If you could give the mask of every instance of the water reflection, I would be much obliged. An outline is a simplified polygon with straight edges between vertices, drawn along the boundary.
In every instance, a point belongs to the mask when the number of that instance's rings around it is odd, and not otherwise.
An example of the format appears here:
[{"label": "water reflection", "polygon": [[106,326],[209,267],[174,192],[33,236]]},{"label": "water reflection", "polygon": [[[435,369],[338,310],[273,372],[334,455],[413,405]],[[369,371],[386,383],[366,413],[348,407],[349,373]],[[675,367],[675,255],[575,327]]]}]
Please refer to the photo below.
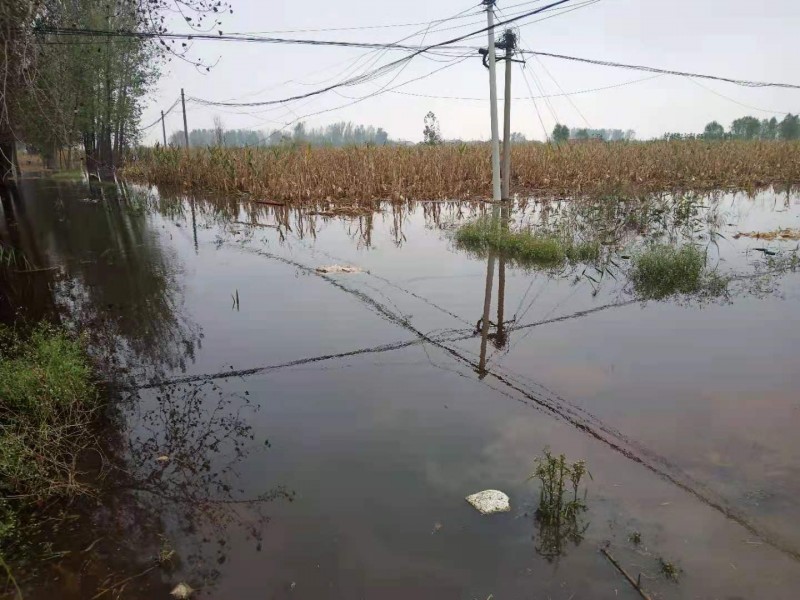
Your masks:
[{"label": "water reflection", "polygon": [[[707,235],[706,227],[736,220],[731,206],[665,198],[636,203],[601,202],[578,205],[555,201],[494,205],[489,212],[500,230],[531,225],[597,232],[605,243],[601,257],[617,280],[584,265],[533,273],[496,251],[481,257],[481,263],[449,251],[447,230],[487,210],[478,204],[383,205],[378,213],[358,214],[323,203],[297,209],[239,199],[184,198],[131,187],[118,197],[105,187],[105,201],[74,195],[67,210],[58,203],[68,196],[54,185],[45,192],[49,201],[37,208],[35,199],[24,207],[36,213],[36,233],[15,226],[16,246],[40,251],[35,265],[55,267],[47,294],[64,314],[74,307],[90,324],[94,313],[122,354],[140,356],[181,370],[201,346],[202,332],[192,319],[202,322],[208,337],[190,384],[172,385],[131,397],[120,409],[120,452],[129,461],[118,479],[126,486],[128,504],[114,504],[115,519],[165,535],[181,556],[175,577],[199,586],[235,587],[251,566],[268,562],[257,555],[266,526],[268,501],[292,497],[264,475],[274,469],[305,494],[304,505],[290,507],[301,517],[280,522],[296,553],[287,552],[280,533],[264,537],[264,553],[273,542],[271,558],[311,565],[297,579],[301,586],[319,568],[313,551],[335,540],[323,586],[346,570],[371,577],[405,550],[418,556],[419,538],[405,540],[375,506],[426,506],[430,499],[408,502],[418,492],[425,499],[430,481],[403,477],[446,452],[463,460],[449,470],[456,476],[475,471],[475,440],[490,444],[515,413],[485,399],[497,392],[574,425],[575,433],[542,421],[537,437],[556,431],[578,447],[589,430],[610,438],[618,434],[580,407],[615,377],[657,387],[659,374],[674,381],[692,376],[692,365],[670,368],[667,351],[630,335],[613,337],[623,323],[645,312],[639,308],[579,326],[538,327],[637,302],[625,289],[623,248],[657,232],[664,240]],[[538,554],[553,561],[583,540],[586,525],[579,520],[537,520],[534,545]],[[385,344],[399,336],[395,325],[424,334],[427,346],[442,350],[442,366],[431,376],[410,350],[403,362],[397,359],[398,348],[418,347],[404,332],[399,345]],[[263,405],[253,402],[239,379],[216,384],[206,380],[211,369],[224,381],[230,365],[246,374],[282,372],[282,384],[261,381]],[[366,268],[360,276],[325,277],[343,285],[329,286],[314,279],[314,267],[329,251]],[[443,499],[437,515],[414,515],[422,524],[440,518],[446,523],[442,536],[421,528],[424,543],[446,543],[457,491]],[[510,457],[528,442],[540,415],[534,413],[515,446],[498,451],[498,465],[518,478],[519,468]],[[674,398],[692,397],[692,389],[652,398],[634,388],[631,416]],[[460,568],[464,557],[453,546],[440,554],[430,545],[425,568],[439,569],[450,560]],[[369,546],[381,537],[373,562],[342,567],[339,559]],[[516,555],[531,555],[529,533],[525,528],[490,533],[500,545],[513,536],[524,544]],[[242,297],[242,313],[229,311],[228,293],[245,278],[256,282]],[[658,374],[619,374],[635,355],[642,364],[650,355]],[[395,320],[372,325],[361,310],[373,300]],[[677,335],[666,329],[657,336],[675,346],[700,338],[688,327]],[[545,278],[550,287],[524,307],[532,284]],[[484,379],[491,365],[497,387],[475,385],[474,369]],[[299,358],[304,369],[243,369],[254,365],[288,365]],[[659,311],[673,308],[661,302],[638,323],[659,321]],[[476,567],[475,578],[500,579],[490,569]],[[648,425],[642,420],[619,429],[637,434]],[[295,577],[276,559],[275,578]],[[275,454],[266,444],[265,434],[283,441]],[[537,344],[520,345],[536,327]],[[733,411],[725,404],[709,423]],[[455,453],[451,444],[463,443],[467,451]],[[453,356],[464,368],[448,369]],[[543,386],[566,391],[564,399]],[[373,363],[358,366],[361,353]],[[459,584],[471,577],[454,572]],[[460,377],[440,379],[442,370]],[[375,245],[380,252],[355,251]],[[149,549],[139,537],[130,542]],[[604,295],[595,302],[588,291]],[[365,503],[350,509],[353,498]],[[415,562],[411,579],[420,576]]]},{"label": "water reflection", "polygon": [[163,527],[182,560],[183,576],[208,588],[219,576],[219,566],[226,561],[232,535],[242,536],[250,542],[253,551],[260,551],[269,517],[266,511],[269,504],[278,499],[291,501],[295,495],[281,486],[266,487],[251,496],[239,475],[239,466],[255,453],[267,455],[271,446],[268,439],[257,439],[251,422],[260,405],[252,402],[247,389],[229,390],[214,382],[201,382],[164,386],[156,391],[137,394],[126,403],[129,407],[124,413],[124,428],[129,432],[122,480],[125,486],[136,492],[137,505],[164,517]]},{"label": "water reflection", "polygon": [[[503,349],[508,343],[506,327],[504,320],[505,286],[505,257],[491,248],[487,257],[483,309],[482,315],[475,329],[480,331],[481,341],[479,356],[478,371],[479,378],[483,379],[486,374],[486,356],[488,343],[490,339],[497,349]],[[502,207],[496,204],[493,208],[491,226],[494,230],[508,227],[508,216],[510,209],[505,202]],[[495,267],[495,263],[498,259],[499,254],[498,293],[497,321],[492,324],[490,316],[493,291],[493,282]],[[495,329],[494,333],[489,332],[493,325]]]},{"label": "water reflection", "polygon": [[555,519],[547,519],[537,514],[535,518],[536,533],[533,537],[535,545],[535,551],[549,562],[554,562],[566,554],[570,547],[577,547],[582,542],[590,524],[585,522],[581,513],[559,514]]},{"label": "water reflection", "polygon": [[91,337],[93,347],[110,368],[126,367],[136,372],[162,373],[174,369],[185,369],[201,343],[202,334],[198,325],[190,321],[182,310],[181,266],[173,252],[163,245],[148,215],[131,202],[127,189],[100,184],[88,186],[66,182],[23,181],[17,196],[3,202],[4,225],[2,229],[6,244],[25,257],[31,268],[4,278],[5,313],[22,307],[32,320],[47,316],[58,319]]}]

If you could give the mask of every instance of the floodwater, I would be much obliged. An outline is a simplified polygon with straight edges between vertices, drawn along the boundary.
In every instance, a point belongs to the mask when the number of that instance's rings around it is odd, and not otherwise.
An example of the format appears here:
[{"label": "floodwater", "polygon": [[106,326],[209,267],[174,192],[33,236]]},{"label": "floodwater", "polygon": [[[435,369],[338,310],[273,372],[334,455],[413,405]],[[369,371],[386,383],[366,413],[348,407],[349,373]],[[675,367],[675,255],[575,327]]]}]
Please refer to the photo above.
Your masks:
[{"label": "floodwater", "polygon": [[[641,598],[600,550],[604,547],[652,598],[796,598],[800,583],[800,371],[798,367],[800,277],[788,261],[798,242],[753,239],[737,233],[800,227],[800,195],[777,191],[614,205],[614,210],[581,210],[566,202],[526,202],[500,214],[514,226],[555,222],[594,228],[600,219],[617,233],[603,270],[578,265],[542,270],[456,248],[453,227],[493,208],[474,205],[419,203],[409,207],[382,206],[378,214],[340,215],[330,206],[299,210],[243,201],[192,199],[132,189],[126,194],[63,181],[28,180],[5,210],[0,239],[24,252],[35,272],[9,274],[2,313],[56,318],[86,333],[118,399],[112,445],[123,472],[110,478],[98,503],[53,539],[54,552],[69,550],[43,565],[25,591],[25,598],[113,598],[165,598],[179,581],[191,585],[197,598],[555,598]],[[655,235],[664,240],[691,238],[708,249],[708,262],[731,279],[726,293],[656,301],[640,298],[625,276],[634,247]],[[527,479],[544,448],[588,464],[585,511],[576,537],[546,530],[535,520],[539,483]],[[463,498],[482,489],[500,489],[511,497],[512,512],[482,517]],[[328,264],[353,264],[364,272],[324,275],[315,269]],[[681,569],[676,582],[661,573],[661,560]],[[166,565],[153,567],[157,553],[174,553]]]}]

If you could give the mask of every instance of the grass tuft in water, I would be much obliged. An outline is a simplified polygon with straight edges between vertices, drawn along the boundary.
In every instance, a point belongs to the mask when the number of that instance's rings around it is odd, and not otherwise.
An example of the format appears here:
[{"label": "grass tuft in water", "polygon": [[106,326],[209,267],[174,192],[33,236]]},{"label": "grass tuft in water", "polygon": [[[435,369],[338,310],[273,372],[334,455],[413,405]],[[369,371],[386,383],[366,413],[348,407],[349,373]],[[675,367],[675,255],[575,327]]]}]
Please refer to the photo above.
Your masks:
[{"label": "grass tuft in water", "polygon": [[643,298],[659,300],[678,294],[692,294],[702,291],[708,281],[712,286],[712,291],[719,288],[722,281],[717,277],[709,277],[706,273],[706,261],[704,253],[694,245],[686,245],[678,247],[667,245],[654,245],[634,256],[631,277],[637,294]]},{"label": "grass tuft in water", "polygon": [[581,516],[587,509],[586,501],[586,490],[580,491],[582,481],[586,475],[591,476],[584,461],[568,462],[563,454],[554,457],[546,448],[542,457],[535,458],[535,469],[528,479],[538,479],[541,485],[539,503],[536,513],[536,519],[539,530],[539,540],[535,550],[550,561],[565,553],[565,542],[570,541],[576,545],[581,542],[588,525],[582,523]]},{"label": "grass tuft in water", "polygon": [[0,502],[0,552],[6,552],[17,536],[19,515],[29,514],[37,507],[57,498],[69,498],[86,492],[87,488],[78,478],[78,458],[83,452],[95,447],[96,439],[92,432],[100,404],[99,395],[92,381],[92,369],[81,343],[60,330],[48,325],[40,325],[24,335],[13,329],[0,326],[0,495],[14,500]]},{"label": "grass tuft in water", "polygon": [[674,563],[667,560],[660,556],[658,559],[660,571],[665,578],[672,581],[677,582],[683,572],[681,568]]},{"label": "grass tuft in water", "polygon": [[600,245],[596,242],[580,242],[550,233],[539,233],[531,230],[511,231],[496,226],[490,218],[481,218],[461,226],[456,232],[455,241],[459,246],[477,252],[485,252],[489,250],[495,250],[524,265],[546,267],[555,267],[567,260],[574,262],[585,262],[597,259],[600,253]]}]

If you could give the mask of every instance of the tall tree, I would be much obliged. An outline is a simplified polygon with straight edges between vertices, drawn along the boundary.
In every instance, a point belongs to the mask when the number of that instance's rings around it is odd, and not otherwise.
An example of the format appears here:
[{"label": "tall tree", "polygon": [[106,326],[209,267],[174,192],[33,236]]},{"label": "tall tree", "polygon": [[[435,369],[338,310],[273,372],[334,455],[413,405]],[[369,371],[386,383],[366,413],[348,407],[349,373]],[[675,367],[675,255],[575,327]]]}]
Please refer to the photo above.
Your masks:
[{"label": "tall tree", "polygon": [[777,138],[778,128],[777,118],[773,117],[768,120],[766,119],[762,120],[761,125],[760,134],[760,138],[764,140],[773,140]]},{"label": "tall tree", "polygon": [[703,134],[703,138],[709,140],[719,140],[723,139],[725,135],[725,131],[723,126],[716,121],[712,121],[705,126]]},{"label": "tall tree", "polygon": [[[209,24],[219,25],[218,15],[231,9],[220,0],[3,0],[0,4],[0,72],[6,73],[0,82],[0,149],[15,140],[30,143],[48,158],[61,148],[82,144],[84,148],[88,170],[105,174],[112,172],[123,150],[135,141],[137,124],[145,94],[158,75],[158,68],[168,56],[187,60],[188,45],[165,37],[167,14],[181,14],[190,30],[205,30]],[[4,168],[3,157],[8,153],[0,151],[0,172]]]},{"label": "tall tree", "polygon": [[731,136],[738,139],[752,140],[757,138],[761,130],[761,122],[757,119],[751,116],[746,116],[741,118],[734,120],[730,129]]},{"label": "tall tree", "polygon": [[787,114],[778,126],[778,133],[781,140],[795,140],[800,139],[800,117],[797,115]]},{"label": "tall tree", "polygon": [[554,127],[552,134],[552,138],[555,143],[562,143],[568,141],[570,136],[570,132],[569,128],[565,125],[559,124],[557,123]]},{"label": "tall tree", "polygon": [[441,143],[442,140],[438,120],[435,114],[431,111],[426,114],[424,121],[424,128],[423,133],[424,139],[424,143],[430,145],[435,145]]},{"label": "tall tree", "polygon": [[215,115],[213,119],[214,127],[214,143],[220,147],[225,145],[225,131],[223,122],[219,115]]}]

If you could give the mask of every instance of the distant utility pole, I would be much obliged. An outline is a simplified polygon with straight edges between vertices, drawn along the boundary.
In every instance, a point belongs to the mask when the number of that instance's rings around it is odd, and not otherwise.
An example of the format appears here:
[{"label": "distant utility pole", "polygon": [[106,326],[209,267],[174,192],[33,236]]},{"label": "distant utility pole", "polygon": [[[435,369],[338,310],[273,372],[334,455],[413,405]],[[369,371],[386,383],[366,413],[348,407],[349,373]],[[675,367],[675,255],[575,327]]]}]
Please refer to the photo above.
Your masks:
[{"label": "distant utility pole", "polygon": [[165,125],[164,112],[162,109],[161,114],[161,122],[162,126],[163,144],[166,149],[167,144],[167,140],[166,136]]},{"label": "distant utility pole", "polygon": [[189,147],[189,137],[186,114],[185,101],[184,89],[182,87],[181,92],[181,99],[183,114],[184,133],[185,141],[185,146],[187,150]]},{"label": "distant utility pole", "polygon": [[496,71],[496,60],[494,27],[493,8],[495,4],[495,0],[483,0],[483,4],[486,5],[488,28],[488,64],[490,76],[490,108],[492,143],[492,176],[493,200],[497,201],[502,200],[500,174],[500,161],[497,104]]},{"label": "distant utility pole", "polygon": [[505,48],[505,79],[504,102],[504,126],[503,149],[502,172],[502,200],[510,200],[510,194],[511,136],[511,76],[512,58],[516,45],[516,34],[510,29],[506,29],[500,46]]}]

